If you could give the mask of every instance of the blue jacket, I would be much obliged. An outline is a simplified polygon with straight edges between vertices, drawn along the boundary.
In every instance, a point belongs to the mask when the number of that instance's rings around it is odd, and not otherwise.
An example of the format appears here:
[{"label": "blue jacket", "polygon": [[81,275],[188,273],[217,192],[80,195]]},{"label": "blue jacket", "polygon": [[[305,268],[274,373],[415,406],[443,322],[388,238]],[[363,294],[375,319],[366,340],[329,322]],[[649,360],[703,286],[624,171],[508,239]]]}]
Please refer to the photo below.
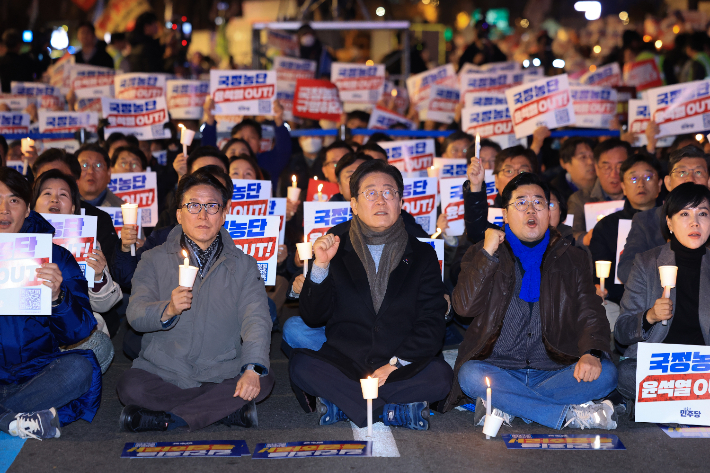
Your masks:
[{"label": "blue jacket", "polygon": [[[63,247],[52,244],[52,261],[58,265],[62,273],[63,281],[61,287],[64,291],[64,299],[59,305],[53,308],[51,316],[0,316],[0,385],[23,383],[31,379],[53,360],[68,353],[80,354],[90,360],[94,368],[91,389],[79,398],[58,409],[59,418],[63,425],[81,418],[90,422],[97,412],[101,397],[101,371],[92,350],[73,350],[62,353],[58,347],[74,344],[88,337],[97,324],[92,313],[88,293],[88,285],[78,264],[72,255]],[[20,233],[54,233],[54,228],[39,214],[32,211],[23,224]]]}]

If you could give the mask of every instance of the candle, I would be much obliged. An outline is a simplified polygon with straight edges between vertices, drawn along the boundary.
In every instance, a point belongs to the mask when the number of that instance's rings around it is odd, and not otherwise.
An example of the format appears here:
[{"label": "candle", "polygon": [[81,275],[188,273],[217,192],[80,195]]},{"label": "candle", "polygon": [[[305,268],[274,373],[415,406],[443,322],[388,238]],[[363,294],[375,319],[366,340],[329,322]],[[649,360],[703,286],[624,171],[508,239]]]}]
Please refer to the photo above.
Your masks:
[{"label": "candle", "polygon": [[476,134],[475,143],[475,157],[478,159],[480,159],[480,147],[481,149],[480,142],[480,136],[477,132]]},{"label": "candle", "polygon": [[[676,266],[659,266],[659,272],[661,285],[664,289],[663,298],[670,298],[670,292],[671,288],[675,287],[676,283],[678,267]],[[663,320],[661,325],[667,325],[667,320]]]},{"label": "candle", "polygon": [[292,175],[292,187],[296,188],[297,186],[297,179],[295,175]]},{"label": "candle", "polygon": [[299,200],[300,196],[300,190],[297,186],[297,179],[295,175],[293,175],[292,178],[292,186],[288,187],[287,192],[287,197],[289,201],[296,202]]},{"label": "candle", "polygon": [[318,187],[318,202],[322,202],[323,201],[322,196],[322,192],[323,184],[320,184]]},{"label": "candle", "polygon": [[398,92],[396,88],[394,88],[391,92],[392,97],[396,97],[398,94]]},{"label": "candle", "polygon": [[[491,398],[491,391],[490,382],[488,377],[486,377],[487,390],[486,391],[486,419],[490,419],[492,411]],[[490,435],[486,435],[486,439],[490,439]]]},{"label": "candle", "polygon": [[441,229],[437,227],[437,231],[433,234],[431,236],[432,239],[436,239],[440,235],[442,231]]},{"label": "candle", "polygon": [[[138,204],[126,203],[121,205],[122,216],[124,225],[137,225],[137,214]],[[131,256],[136,256],[135,249],[135,244],[131,244]]]},{"label": "candle", "polygon": [[192,288],[198,271],[198,267],[190,266],[189,262],[189,258],[187,252],[183,249],[182,253],[184,257],[184,265],[179,265],[179,286]]},{"label": "candle", "polygon": [[187,149],[191,144],[194,138],[195,131],[187,129],[183,124],[178,124],[181,130],[181,134],[180,141],[183,146],[183,154],[187,157]]},{"label": "candle", "polygon": [[606,305],[606,301],[604,299],[605,279],[609,277],[610,273],[611,263],[610,261],[596,261],[595,264],[597,277],[600,279],[600,291],[602,295],[603,305]]},{"label": "candle", "polygon": [[378,398],[378,391],[379,379],[368,376],[367,379],[362,379],[360,380],[363,398],[367,400],[368,437],[372,437],[372,400]]},{"label": "candle", "polygon": [[189,258],[186,251],[184,250],[183,249],[182,253],[185,258],[184,259],[184,266],[190,266],[189,262]]},{"label": "candle", "polygon": [[23,155],[28,155],[33,152],[32,151],[35,144],[34,140],[30,138],[22,138],[21,141],[21,151]]},{"label": "candle", "polygon": [[298,243],[296,244],[299,257],[303,262],[303,274],[306,278],[308,270],[308,265],[307,261],[311,259],[312,255],[312,243],[307,241],[307,236],[304,236],[304,243]]},{"label": "candle", "polygon": [[438,175],[439,171],[437,167],[433,165],[429,168],[427,168],[427,171],[428,177],[433,178],[438,178]]}]

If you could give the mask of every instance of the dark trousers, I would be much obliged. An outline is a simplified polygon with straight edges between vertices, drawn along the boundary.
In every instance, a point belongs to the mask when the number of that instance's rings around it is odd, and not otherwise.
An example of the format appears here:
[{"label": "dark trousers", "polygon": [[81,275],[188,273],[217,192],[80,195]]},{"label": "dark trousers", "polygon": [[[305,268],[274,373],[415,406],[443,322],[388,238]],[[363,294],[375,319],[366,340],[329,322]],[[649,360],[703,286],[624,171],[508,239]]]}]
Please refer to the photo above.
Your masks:
[{"label": "dark trousers", "polygon": [[617,367],[618,377],[618,383],[617,390],[625,399],[634,401],[636,397],[636,380],[637,360],[634,358],[628,358],[619,362]]},{"label": "dark trousers", "polygon": [[[367,401],[363,399],[360,382],[349,378],[335,366],[315,358],[303,352],[295,352],[289,363],[291,382],[310,395],[324,398],[333,403],[347,415],[358,427],[367,426]],[[436,357],[424,369],[411,378],[394,382],[387,382],[378,389],[378,398],[373,401],[373,410],[381,409],[386,404],[401,404],[424,401],[433,402],[445,399],[452,385],[453,373],[449,365],[442,358]]]},{"label": "dark trousers", "polygon": [[[131,368],[123,373],[117,384],[117,390],[120,401],[125,405],[137,405],[151,410],[169,412],[183,419],[188,425],[190,430],[197,430],[207,426],[238,410],[248,402],[239,397],[233,397],[240,376],[217,383],[204,383],[199,387],[184,389],[165,381],[156,375],[140,369]],[[268,375],[260,378],[260,392],[255,401],[260,402],[268,396],[274,386],[274,378],[270,371]]]}]

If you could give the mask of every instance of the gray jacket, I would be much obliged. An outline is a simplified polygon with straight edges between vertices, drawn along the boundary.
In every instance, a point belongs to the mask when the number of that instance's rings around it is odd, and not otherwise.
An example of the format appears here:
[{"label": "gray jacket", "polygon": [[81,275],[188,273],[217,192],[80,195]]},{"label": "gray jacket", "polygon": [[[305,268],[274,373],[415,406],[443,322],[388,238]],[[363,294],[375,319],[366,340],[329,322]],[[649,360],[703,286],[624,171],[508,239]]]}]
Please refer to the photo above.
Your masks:
[{"label": "gray jacket", "polygon": [[662,207],[656,207],[656,208],[636,213],[632,219],[632,225],[617,267],[617,274],[622,283],[626,283],[635,260],[636,255],[666,244],[666,242],[661,233],[661,221]]},{"label": "gray jacket", "polygon": [[[674,318],[669,319],[667,326],[656,322],[648,332],[643,331],[643,319],[646,313],[663,294],[658,267],[665,265],[675,265],[675,254],[670,248],[670,242],[661,246],[637,255],[626,285],[620,305],[620,314],[615,326],[614,335],[619,344],[630,345],[623,355],[630,358],[636,357],[639,342],[660,343],[665,339],[672,324]],[[706,345],[710,339],[710,252],[706,252],[702,259],[699,306],[699,319]],[[672,288],[670,294],[674,314],[676,306],[676,289]]]},{"label": "gray jacket", "polygon": [[587,232],[584,208],[586,203],[593,203],[597,202],[610,201],[611,199],[604,191],[601,186],[599,179],[597,179],[592,189],[588,191],[581,189],[577,191],[569,197],[567,204],[568,208],[568,215],[574,215],[572,228],[576,246],[580,247],[584,246],[582,241]]},{"label": "gray jacket", "polygon": [[125,203],[122,199],[117,196],[109,189],[107,189],[107,193],[103,201],[99,207],[119,207]]},{"label": "gray jacket", "polygon": [[204,382],[218,383],[238,376],[243,366],[250,363],[262,365],[268,369],[272,323],[269,312],[264,282],[254,258],[245,254],[235,246],[228,232],[223,227],[220,231],[224,247],[220,256],[203,280],[198,276],[195,281],[191,308],[177,317],[170,327],[164,328],[160,320],[171,299],[171,293],[178,285],[178,266],[184,263],[180,245],[182,226],[178,225],[169,234],[166,243],[142,254],[132,281],[133,290],[127,310],[127,318],[131,326],[139,332],[147,332],[143,337],[140,355],[133,363],[133,367],[153,373],[183,389],[200,386]]}]

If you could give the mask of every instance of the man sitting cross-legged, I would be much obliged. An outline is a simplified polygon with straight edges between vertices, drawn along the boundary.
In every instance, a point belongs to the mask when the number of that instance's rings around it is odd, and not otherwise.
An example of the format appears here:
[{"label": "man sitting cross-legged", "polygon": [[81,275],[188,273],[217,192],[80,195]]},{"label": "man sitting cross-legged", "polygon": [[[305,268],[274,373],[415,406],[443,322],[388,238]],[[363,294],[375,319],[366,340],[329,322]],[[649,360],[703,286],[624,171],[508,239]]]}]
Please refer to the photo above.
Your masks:
[{"label": "man sitting cross-legged", "polygon": [[[490,379],[494,394],[492,409],[500,410],[503,417],[518,416],[558,430],[564,427],[612,429],[616,427],[613,405],[608,401],[598,404],[591,402],[609,394],[617,385],[617,371],[608,356],[610,331],[600,297],[596,295],[587,255],[549,226],[549,187],[534,174],[526,173],[512,179],[501,193],[505,231],[487,229],[484,240],[468,250],[462,262],[462,270],[452,296],[453,307],[460,316],[473,318],[460,347],[455,367],[455,382],[443,410],[450,409],[466,396],[475,399],[486,395],[486,376]],[[476,421],[480,421],[484,410],[480,400],[476,408]]]}]

